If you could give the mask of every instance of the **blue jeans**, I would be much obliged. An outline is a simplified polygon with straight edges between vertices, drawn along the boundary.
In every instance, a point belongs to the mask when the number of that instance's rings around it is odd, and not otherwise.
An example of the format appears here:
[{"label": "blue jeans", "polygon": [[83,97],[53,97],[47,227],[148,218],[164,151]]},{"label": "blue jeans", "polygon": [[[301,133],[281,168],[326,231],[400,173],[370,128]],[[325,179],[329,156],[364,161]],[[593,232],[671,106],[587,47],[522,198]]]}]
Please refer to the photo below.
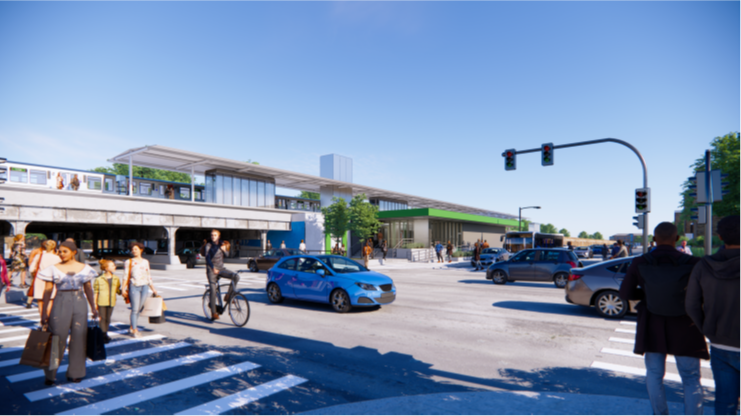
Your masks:
[{"label": "blue jeans", "polygon": [[134,330],[137,330],[137,323],[140,312],[143,307],[144,300],[148,297],[149,292],[149,288],[147,285],[143,286],[134,286],[133,283],[130,287],[129,294],[131,305],[131,312],[130,316],[131,326]]},{"label": "blue jeans", "polygon": [[[675,356],[677,369],[682,380],[684,390],[685,414],[690,415],[703,415],[703,391],[700,381],[701,376],[700,367],[700,359],[691,357]],[[666,354],[646,352],[645,355],[645,364],[647,371],[646,380],[649,397],[654,414],[659,415],[669,415],[663,381],[665,373]]]},{"label": "blue jeans", "polygon": [[739,367],[739,361],[740,353],[717,348],[711,345],[711,366],[715,383],[715,415],[733,415],[737,414],[739,407],[740,376]]}]

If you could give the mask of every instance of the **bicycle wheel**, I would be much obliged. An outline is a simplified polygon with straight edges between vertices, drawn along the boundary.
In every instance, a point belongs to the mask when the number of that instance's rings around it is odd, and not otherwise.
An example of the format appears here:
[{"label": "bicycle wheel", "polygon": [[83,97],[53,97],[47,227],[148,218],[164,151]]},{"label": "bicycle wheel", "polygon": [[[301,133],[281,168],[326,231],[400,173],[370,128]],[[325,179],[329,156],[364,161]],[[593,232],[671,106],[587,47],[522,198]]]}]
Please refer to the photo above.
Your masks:
[{"label": "bicycle wheel", "polygon": [[212,314],[210,304],[210,289],[207,289],[204,294],[202,300],[203,310],[204,314],[207,319],[211,320],[212,316]]},{"label": "bicycle wheel", "polygon": [[229,310],[229,314],[234,324],[239,327],[243,327],[248,321],[250,316],[250,310],[249,303],[245,296],[240,293],[236,293],[230,301],[228,308]]}]

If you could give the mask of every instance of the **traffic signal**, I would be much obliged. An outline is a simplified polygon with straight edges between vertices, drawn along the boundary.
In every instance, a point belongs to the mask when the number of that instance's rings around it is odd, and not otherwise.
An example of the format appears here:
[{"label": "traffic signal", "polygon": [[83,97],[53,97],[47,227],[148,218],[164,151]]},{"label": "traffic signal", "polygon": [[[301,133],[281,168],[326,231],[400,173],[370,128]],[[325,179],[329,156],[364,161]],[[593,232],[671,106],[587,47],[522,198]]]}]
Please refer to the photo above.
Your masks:
[{"label": "traffic signal", "polygon": [[645,224],[644,219],[645,219],[643,215],[638,215],[633,217],[634,222],[633,225],[640,229],[644,229],[645,228]]},{"label": "traffic signal", "polygon": [[650,212],[650,188],[639,188],[635,190],[635,212],[641,214]]},{"label": "traffic signal", "polygon": [[554,164],[554,160],[553,143],[547,143],[541,145],[541,162],[542,166],[551,166]]},{"label": "traffic signal", "polygon": [[507,149],[504,154],[505,158],[505,170],[509,171],[512,170],[516,170],[516,150],[514,149]]}]

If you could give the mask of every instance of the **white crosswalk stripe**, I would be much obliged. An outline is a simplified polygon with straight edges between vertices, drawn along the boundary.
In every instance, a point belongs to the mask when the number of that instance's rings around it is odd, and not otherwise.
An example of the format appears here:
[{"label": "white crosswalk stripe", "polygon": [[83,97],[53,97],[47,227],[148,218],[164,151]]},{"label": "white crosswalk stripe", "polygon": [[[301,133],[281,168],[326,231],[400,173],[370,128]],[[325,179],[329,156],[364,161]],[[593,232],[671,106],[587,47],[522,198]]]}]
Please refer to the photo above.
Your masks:
[{"label": "white crosswalk stripe", "polygon": [[633,329],[627,329],[617,328],[616,327],[615,332],[622,333],[635,334],[637,330]]},{"label": "white crosswalk stripe", "polygon": [[620,321],[621,326],[622,325],[637,326],[637,323],[632,321]]},{"label": "white crosswalk stripe", "polygon": [[[633,367],[615,364],[600,362],[596,361],[592,363],[591,367],[623,373],[645,377],[646,373],[646,368]],[[663,379],[672,381],[681,382],[681,378],[678,374],[670,373],[666,373]],[[703,378],[700,379],[701,385],[714,388],[715,384],[714,380]]]},{"label": "white crosswalk stripe", "polygon": [[169,286],[157,285],[158,289],[172,290],[179,291],[186,291],[187,289],[176,288],[174,287]]},{"label": "white crosswalk stripe", "polygon": [[[7,305],[9,306],[0,307],[0,313],[5,313],[4,311],[6,310],[24,308],[22,309],[26,309],[25,306],[15,305]],[[35,308],[35,304],[33,307]]]},{"label": "white crosswalk stripe", "polygon": [[33,313],[21,314],[17,315],[7,316],[0,317],[0,321],[8,321],[23,318],[30,317],[39,316],[39,312],[31,312]]},{"label": "white crosswalk stripe", "polygon": [[615,342],[629,344],[634,344],[634,339],[616,338],[618,337],[610,337],[609,340],[611,342]]}]

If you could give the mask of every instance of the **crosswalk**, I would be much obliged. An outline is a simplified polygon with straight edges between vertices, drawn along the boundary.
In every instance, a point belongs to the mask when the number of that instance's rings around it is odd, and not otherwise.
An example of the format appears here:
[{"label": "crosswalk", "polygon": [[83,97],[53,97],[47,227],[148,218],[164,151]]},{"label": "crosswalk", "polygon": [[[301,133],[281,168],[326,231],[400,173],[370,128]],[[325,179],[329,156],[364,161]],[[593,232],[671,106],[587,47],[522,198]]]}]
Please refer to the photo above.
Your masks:
[{"label": "crosswalk", "polygon": [[[154,276],[153,280],[158,291],[163,293],[174,292],[180,293],[181,292],[191,291],[194,289],[199,289],[203,291],[207,288],[208,283],[204,277],[187,277],[179,278]],[[239,273],[240,279],[237,286],[255,288],[265,286],[267,277],[265,274]],[[222,280],[220,283],[227,282]]]},{"label": "crosswalk", "polygon": [[[604,347],[599,350],[602,356],[605,361],[592,361],[591,368],[606,370],[618,373],[646,377],[646,369],[643,361],[644,357],[633,353],[633,347],[635,343],[636,322],[623,319],[613,333],[617,336],[609,336],[607,340],[609,346]],[[667,365],[667,371],[665,375],[665,380],[670,381],[681,382],[681,378],[678,373],[670,372],[670,365]],[[709,377],[701,377],[701,384],[706,387],[714,388],[715,384],[713,379]],[[710,369],[710,362],[701,359],[701,368]],[[676,364],[676,358],[668,354],[667,359],[667,364]]]},{"label": "crosswalk", "polygon": [[[114,339],[106,345],[107,360],[95,361],[86,360],[87,376],[79,383],[66,383],[67,351],[58,370],[57,384],[45,387],[43,370],[20,365],[19,361],[28,332],[20,336],[18,331],[0,333],[0,383],[7,383],[17,394],[13,397],[16,413],[87,414],[101,414],[165,400],[168,407],[156,407],[154,413],[167,414],[222,414],[285,392],[290,394],[310,380],[291,374],[277,373],[264,368],[261,364],[246,360],[241,355],[188,340],[184,341],[173,340],[161,334],[145,333],[139,338],[125,337],[127,324],[114,321],[108,334]],[[10,329],[28,331],[39,326],[27,322]],[[0,317],[10,316],[16,309],[0,309]]]}]

